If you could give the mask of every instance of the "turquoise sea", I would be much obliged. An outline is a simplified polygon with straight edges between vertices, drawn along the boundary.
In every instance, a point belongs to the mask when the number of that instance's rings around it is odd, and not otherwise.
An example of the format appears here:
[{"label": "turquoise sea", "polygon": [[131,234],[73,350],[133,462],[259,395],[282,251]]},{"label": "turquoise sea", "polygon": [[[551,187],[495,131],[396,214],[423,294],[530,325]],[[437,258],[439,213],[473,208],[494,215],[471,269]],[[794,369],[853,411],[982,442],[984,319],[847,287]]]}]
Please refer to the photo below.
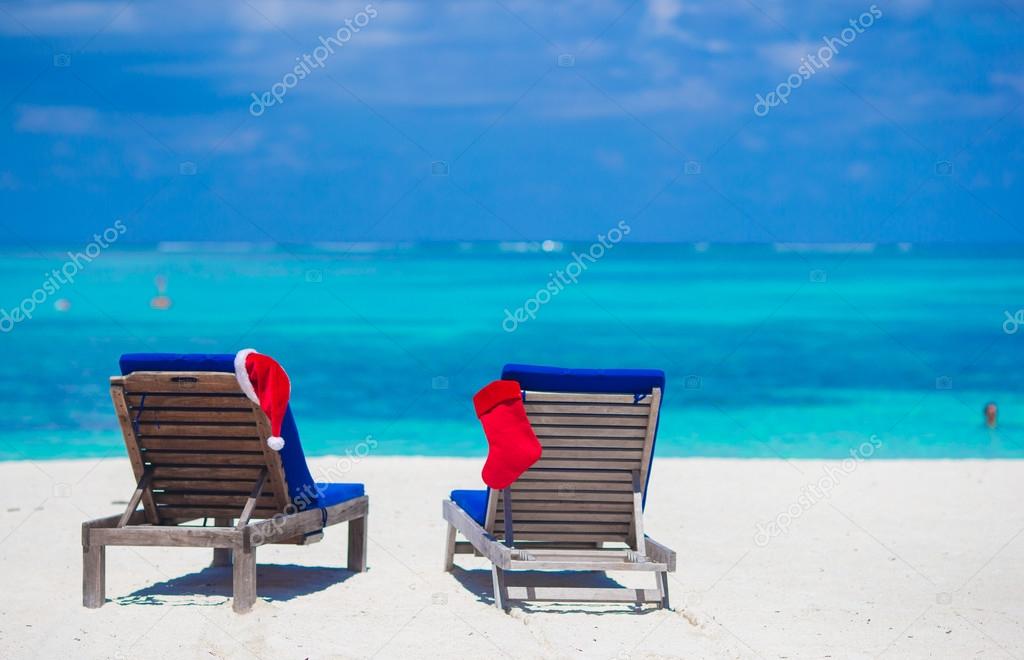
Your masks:
[{"label": "turquoise sea", "polygon": [[[342,453],[372,435],[377,454],[482,455],[486,446],[470,403],[473,392],[499,375],[505,361],[569,366],[663,368],[669,377],[657,448],[659,456],[786,457],[842,457],[873,435],[882,443],[875,457],[1024,457],[1024,324],[1024,261],[1024,249],[1016,247],[725,245],[636,245],[625,239],[578,273],[575,285],[557,278],[589,244],[476,243],[425,245],[336,244],[311,246],[217,245],[113,246],[79,268],[75,281],[35,294],[41,301],[30,319],[0,324],[0,346],[5,376],[0,382],[4,427],[0,459],[96,456],[124,452],[106,387],[120,353],[129,351],[228,352],[251,346],[280,360],[294,381],[292,403],[308,453]],[[9,313],[69,260],[66,249],[22,248],[0,252],[0,306]],[[982,406],[992,399],[1000,408],[1000,427],[991,431],[982,424]],[[503,319],[536,297],[535,317],[517,325]],[[157,276],[165,277],[169,309],[153,309]]]}]

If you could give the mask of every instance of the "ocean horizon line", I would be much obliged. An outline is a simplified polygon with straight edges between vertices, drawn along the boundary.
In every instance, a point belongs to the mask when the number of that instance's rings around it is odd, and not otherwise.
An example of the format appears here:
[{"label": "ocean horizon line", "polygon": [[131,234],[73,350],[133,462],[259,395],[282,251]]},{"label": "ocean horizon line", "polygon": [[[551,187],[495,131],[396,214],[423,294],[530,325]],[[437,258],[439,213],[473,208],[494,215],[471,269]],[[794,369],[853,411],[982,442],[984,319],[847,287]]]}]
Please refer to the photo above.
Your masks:
[{"label": "ocean horizon line", "polygon": [[[510,241],[506,240],[334,241],[275,242],[267,241],[159,241],[155,242],[120,240],[110,253],[156,252],[166,254],[279,254],[297,250],[311,254],[364,256],[385,253],[446,252],[457,256],[476,253],[522,255],[527,254],[547,255],[568,254],[591,245],[594,240],[546,239]],[[859,241],[810,242],[806,241],[743,242],[739,241],[629,241],[621,244],[634,249],[657,251],[684,248],[695,254],[704,254],[717,251],[732,253],[872,255],[877,253],[892,254],[910,254],[921,252],[946,255],[1017,254],[1024,252],[1024,243],[957,242]],[[29,253],[36,254],[74,252],[76,243],[47,242],[30,246],[0,243],[0,252],[10,255]]]}]

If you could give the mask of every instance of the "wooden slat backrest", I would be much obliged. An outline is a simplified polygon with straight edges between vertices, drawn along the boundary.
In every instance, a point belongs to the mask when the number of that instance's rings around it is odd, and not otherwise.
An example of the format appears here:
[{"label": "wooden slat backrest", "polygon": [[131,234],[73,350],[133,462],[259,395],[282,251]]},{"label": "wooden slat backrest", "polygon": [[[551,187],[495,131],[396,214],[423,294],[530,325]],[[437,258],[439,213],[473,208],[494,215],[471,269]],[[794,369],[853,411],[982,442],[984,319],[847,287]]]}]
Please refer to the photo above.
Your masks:
[{"label": "wooden slat backrest", "polygon": [[[633,542],[634,517],[633,472],[638,472],[640,488],[645,489],[662,393],[656,387],[651,394],[640,399],[628,394],[559,393],[526,391],[524,403],[529,420],[543,447],[542,458],[511,486],[514,540],[563,543]],[[502,492],[492,490],[489,498],[485,528],[498,537],[505,535]]]},{"label": "wooden slat backrest", "polygon": [[169,524],[199,518],[238,518],[262,470],[266,468],[268,476],[253,514],[253,518],[267,518],[284,511],[289,504],[287,483],[279,455],[265,444],[271,430],[266,415],[242,393],[234,374],[203,372],[137,372],[111,378],[111,394],[136,480],[148,471],[153,478],[142,499],[148,522],[155,524]]}]

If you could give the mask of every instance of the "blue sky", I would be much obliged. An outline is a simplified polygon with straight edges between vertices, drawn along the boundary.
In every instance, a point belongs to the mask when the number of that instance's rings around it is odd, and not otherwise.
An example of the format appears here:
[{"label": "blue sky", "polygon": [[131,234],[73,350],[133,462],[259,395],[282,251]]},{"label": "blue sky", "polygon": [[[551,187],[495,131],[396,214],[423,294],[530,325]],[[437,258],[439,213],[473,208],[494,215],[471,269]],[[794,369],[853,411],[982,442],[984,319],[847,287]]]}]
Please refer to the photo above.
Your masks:
[{"label": "blue sky", "polygon": [[[1024,5],[1018,1],[936,2],[920,0],[875,3],[878,16],[763,117],[754,113],[756,95],[770,92],[873,5],[869,2],[786,3],[763,0],[700,2],[673,0],[537,2],[498,0],[443,2],[178,1],[161,3],[78,0],[0,4],[0,227],[5,243],[79,243],[121,218],[130,228],[123,241],[263,241],[588,240],[625,218],[639,241],[846,242],[857,241],[1023,241]],[[315,68],[258,117],[250,114],[251,95],[269,91],[348,20],[358,27]]]}]

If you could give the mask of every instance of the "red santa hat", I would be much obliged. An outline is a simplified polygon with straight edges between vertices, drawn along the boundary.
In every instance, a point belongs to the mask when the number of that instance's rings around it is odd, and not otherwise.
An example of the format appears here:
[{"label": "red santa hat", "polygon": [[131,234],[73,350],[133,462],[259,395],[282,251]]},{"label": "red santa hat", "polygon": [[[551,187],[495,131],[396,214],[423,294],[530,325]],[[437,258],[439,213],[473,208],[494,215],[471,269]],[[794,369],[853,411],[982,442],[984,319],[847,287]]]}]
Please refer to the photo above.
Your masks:
[{"label": "red santa hat", "polygon": [[242,390],[250,400],[259,405],[270,421],[272,435],[266,440],[269,448],[279,451],[284,447],[284,440],[281,436],[281,428],[288,405],[290,394],[290,381],[285,371],[274,359],[250,349],[243,349],[236,354],[234,361],[235,375]]}]

